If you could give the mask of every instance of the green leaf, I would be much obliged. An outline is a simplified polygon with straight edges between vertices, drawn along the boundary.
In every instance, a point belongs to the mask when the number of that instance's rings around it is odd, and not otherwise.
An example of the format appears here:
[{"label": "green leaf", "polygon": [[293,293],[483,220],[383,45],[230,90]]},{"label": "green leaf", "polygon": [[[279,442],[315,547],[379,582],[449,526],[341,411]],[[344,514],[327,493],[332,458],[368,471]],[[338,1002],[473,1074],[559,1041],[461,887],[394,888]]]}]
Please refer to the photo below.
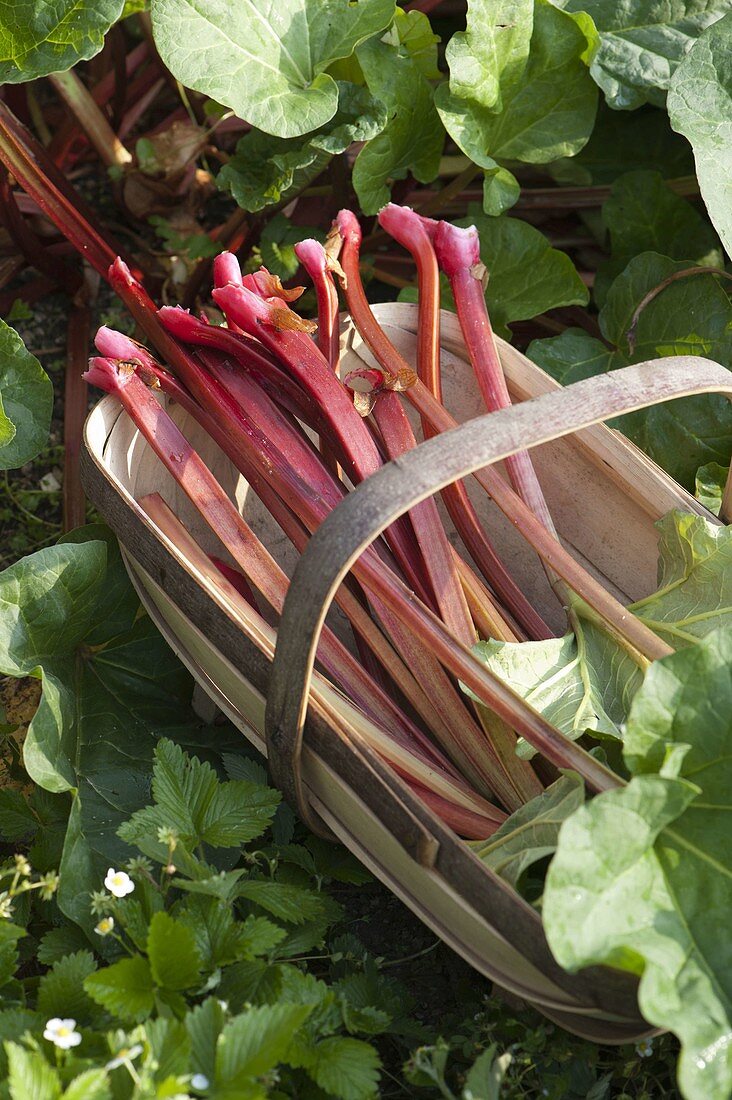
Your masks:
[{"label": "green leaf", "polygon": [[515,205],[520,195],[520,185],[512,173],[505,168],[498,166],[493,169],[487,169],[484,174],[483,197],[483,212],[491,216],[498,216]]},{"label": "green leaf", "polygon": [[332,156],[341,153],[353,142],[367,141],[381,132],[388,121],[386,107],[374,98],[367,89],[348,82],[338,82],[338,109],[333,119],[317,131],[300,138],[279,138],[253,129],[239,140],[234,154],[217,176],[217,184],[221,189],[230,191],[235,200],[244,210],[255,212],[272,203],[279,203],[306,186],[326,168]]},{"label": "green leaf", "polygon": [[633,704],[626,731],[625,758],[633,776],[628,785],[597,796],[568,819],[561,829],[558,850],[548,872],[542,916],[552,951],[563,966],[571,970],[594,964],[608,964],[640,975],[639,1006],[649,1023],[673,1031],[682,1042],[678,1081],[686,1100],[726,1100],[732,1091],[732,952],[721,932],[732,904],[732,848],[729,843],[732,782],[732,627],[726,625],[695,646],[653,663]]},{"label": "green leaf", "polygon": [[527,0],[469,0],[466,31],[455,33],[448,43],[445,54],[450,70],[449,88],[452,96],[471,101],[479,107],[500,110],[502,85],[509,88],[514,86],[520,78],[527,62],[533,25],[533,2]]},{"label": "green leaf", "polygon": [[432,30],[428,16],[423,12],[413,9],[407,11],[397,7],[393,27],[401,46],[415,63],[423,76],[430,80],[438,80],[441,75],[438,66],[438,52],[437,45],[441,39]]},{"label": "green leaf", "polygon": [[95,1010],[84,988],[84,980],[96,971],[96,965],[92,953],[87,950],[81,950],[68,955],[55,962],[51,970],[40,979],[37,1006],[38,1011],[47,1018],[58,1017],[72,1017],[81,1025],[93,1023]]},{"label": "green leaf", "polygon": [[296,255],[294,246],[303,239],[314,238],[324,243],[325,235],[318,227],[295,225],[283,215],[277,215],[268,221],[262,232],[259,246],[263,264],[271,272],[284,280],[293,278],[300,267],[300,262]]},{"label": "green leaf", "polygon": [[105,34],[122,13],[124,0],[96,0],[92,3],[78,0],[57,0],[51,5],[41,0],[14,0],[12,7],[5,8],[0,16],[0,83],[20,83],[53,73],[67,70],[80,61],[88,60],[102,49]]},{"label": "green leaf", "polygon": [[260,1005],[249,1009],[226,1024],[218,1040],[215,1076],[216,1084],[231,1088],[238,1085],[243,1085],[277,1065],[284,1057],[296,1031],[308,1017],[310,1009],[307,1005]]},{"label": "green leaf", "polygon": [[732,527],[720,526],[694,514],[674,510],[655,524],[659,530],[659,590],[652,595],[631,605],[632,610],[648,625],[676,649],[695,643],[729,620],[732,609]]},{"label": "green leaf", "polygon": [[522,220],[505,217],[486,217],[477,205],[471,204],[468,209],[468,217],[456,223],[462,225],[475,224],[479,231],[481,259],[489,273],[486,298],[494,328],[505,335],[508,323],[533,317],[550,309],[572,304],[587,304],[588,293],[571,260],[565,253],[553,248],[539,231]]},{"label": "green leaf", "polygon": [[235,921],[231,907],[214,898],[193,894],[175,911],[176,920],[190,928],[195,940],[196,948],[206,970],[211,971],[239,960],[249,959],[269,953],[285,936],[285,930],[263,917],[248,916],[245,921]]},{"label": "green leaf", "polygon": [[[472,99],[457,98],[445,83],[436,92],[436,103],[445,128],[464,153],[483,169],[494,170],[497,160],[507,159],[542,164],[576,153],[585,145],[592,131],[597,105],[597,91],[583,58],[591,43],[588,34],[591,29],[545,0],[537,0],[528,58],[521,73],[521,51],[515,58],[516,40],[521,41],[525,19],[517,27],[501,32],[511,35],[511,59],[500,79],[500,105],[489,108]],[[521,10],[519,4],[506,6]]]},{"label": "green leaf", "polygon": [[[497,1057],[497,1044],[493,1043],[476,1058],[465,1079],[465,1083],[461,1096],[461,1100],[500,1100],[504,1077],[514,1057],[509,1051]],[[591,1090],[587,1094],[586,1100],[593,1100],[595,1090]],[[597,1100],[603,1100],[598,1095]]]},{"label": "green leaf", "polygon": [[179,745],[167,739],[161,739],[156,747],[152,789],[155,805],[139,811],[119,829],[120,837],[154,855],[164,847],[157,838],[157,830],[163,826],[175,829],[182,843],[189,851],[204,843],[216,847],[237,847],[248,842],[261,834],[270,822],[280,799],[279,793],[273,789],[243,781],[220,782],[211,766],[195,757],[188,756]]},{"label": "green leaf", "polygon": [[154,914],[150,922],[147,946],[147,952],[152,976],[157,985],[170,990],[183,990],[199,984],[201,976],[201,965],[193,933],[188,927],[162,911]]},{"label": "green leaf", "polygon": [[568,328],[558,337],[533,341],[526,352],[532,360],[553,378],[565,386],[626,364],[617,361],[617,352],[609,348],[599,340],[589,335],[585,329]]},{"label": "green leaf", "polygon": [[42,1031],[44,1022],[37,1013],[23,1008],[12,1008],[0,1010],[0,1074],[4,1081],[7,1076],[8,1060],[7,1056],[8,1040],[19,1040],[28,1031]]},{"label": "green leaf", "polygon": [[0,790],[0,833],[5,841],[13,841],[30,836],[38,830],[39,824],[28,803],[20,792],[11,788]]},{"label": "green leaf", "polygon": [[633,110],[647,101],[663,107],[671,78],[677,66],[702,31],[721,16],[727,8],[727,0],[671,0],[661,5],[652,0],[628,0],[620,5],[614,0],[556,0],[565,11],[589,13],[600,33],[600,45],[591,64],[592,75],[604,92],[608,103],[615,109]]},{"label": "green leaf", "polygon": [[[634,256],[647,251],[662,253],[672,259],[689,261],[690,265],[723,266],[723,257],[716,235],[707,221],[696,208],[668,187],[659,173],[650,171],[635,171],[622,176],[613,184],[610,196],[602,207],[602,221],[610,236],[612,259],[600,267],[595,283],[595,298],[601,305],[608,286]],[[602,284],[603,291],[598,298],[598,279]]]},{"label": "green leaf", "polygon": [[[0,321],[0,470],[17,468],[34,458],[47,443],[53,405],[53,388],[52,383],[36,358],[28,352],[16,330]],[[2,25],[0,21],[0,50],[2,43]],[[18,18],[14,13],[12,20]]]},{"label": "green leaf", "polygon": [[198,6],[190,0],[152,0],[151,11],[155,43],[166,66],[181,83],[216,100],[259,129],[280,137],[296,137],[323,126],[335,115],[338,103],[338,84],[325,70],[336,60],[350,57],[360,42],[385,29],[394,17],[395,0],[278,0],[276,7],[268,0],[253,0],[246,4],[233,5],[222,2]]},{"label": "green leaf", "polygon": [[[647,294],[689,265],[647,252],[632,259],[610,288],[599,317],[601,331],[610,347],[586,333],[570,329],[558,337],[532,343],[528,349],[529,357],[559,380],[566,382],[637,362],[673,355],[701,355],[732,366],[732,306],[726,292],[712,273],[672,281],[643,308],[635,327],[635,345],[632,354],[627,341],[635,310]],[[697,468],[711,461],[726,465],[732,453],[732,411],[725,397],[702,395],[666,403],[615,419],[610,425],[619,428],[685,487],[693,488]]]},{"label": "green leaf", "polygon": [[44,934],[39,943],[36,953],[38,961],[44,965],[50,966],[58,962],[66,956],[88,948],[88,939],[78,926],[71,924],[66,924],[60,927],[52,929]]},{"label": "green leaf", "polygon": [[477,842],[470,845],[476,853],[493,871],[518,889],[519,881],[526,870],[538,861],[555,853],[561,824],[584,802],[584,784],[576,774],[564,775],[541,794],[512,814],[487,842]]},{"label": "green leaf", "polygon": [[358,48],[357,54],[369,91],[388,111],[388,121],[382,131],[364,146],[356,159],[352,175],[353,185],[364,213],[375,214],[390,198],[390,181],[405,178],[409,171],[418,182],[429,183],[437,176],[445,135],[434,105],[432,88],[407,50],[373,39]]},{"label": "green leaf", "polygon": [[270,963],[259,959],[237,962],[225,970],[219,988],[220,995],[224,997],[234,1010],[238,1010],[250,1003],[275,1003],[281,998],[283,965]]},{"label": "green leaf", "polygon": [[280,919],[296,924],[300,924],[317,918],[323,913],[324,905],[320,896],[313,891],[299,886],[262,879],[242,881],[236,889],[236,896],[251,901]]},{"label": "green leaf", "polygon": [[40,1053],[26,1049],[14,1043],[8,1041],[5,1045],[9,1066],[8,1084],[11,1100],[56,1100],[61,1094],[61,1086],[57,1072]]},{"label": "green leaf", "polygon": [[97,971],[85,980],[84,987],[91,998],[114,1016],[125,1022],[139,1022],[146,1019],[151,1013],[154,1005],[154,985],[150,965],[142,955],[134,955]]},{"label": "green leaf", "polygon": [[376,1051],[370,1044],[351,1038],[333,1036],[322,1040],[315,1046],[313,1063],[307,1066],[308,1072],[322,1089],[337,1096],[342,1100],[365,1100],[376,1095],[379,1078],[380,1060]]},{"label": "green leaf", "polygon": [[692,175],[694,168],[693,159],[688,143],[671,129],[666,111],[648,106],[629,113],[612,110],[601,100],[592,136],[582,150],[573,157],[561,159],[548,166],[550,173],[559,183],[584,185],[612,183],[619,176],[634,170],[655,170],[668,179]]},{"label": "green leaf", "polygon": [[4,985],[14,977],[18,960],[17,941],[27,935],[24,929],[4,919],[0,925],[0,986]]},{"label": "green leaf", "polygon": [[[732,63],[729,50],[729,41],[732,30],[732,13],[729,13],[702,34],[677,69],[671,82],[668,99],[668,110],[673,127],[687,138],[692,145],[700,188],[711,218],[723,242],[728,255],[732,255],[732,110],[730,103],[732,92]],[[717,12],[725,11],[729,5],[719,0]]]},{"label": "green leaf", "polygon": [[98,1069],[90,1069],[75,1077],[63,1093],[63,1100],[108,1100],[112,1096],[107,1071],[103,1068]]},{"label": "green leaf", "polygon": [[191,1050],[190,1038],[184,1024],[177,1020],[165,1017],[147,1021],[145,1028],[145,1034],[150,1047],[150,1054],[155,1066],[155,1081],[163,1082],[170,1077],[181,1076],[188,1073]]},{"label": "green leaf", "polygon": [[721,510],[723,494],[729,473],[729,467],[724,467],[716,463],[709,463],[698,470],[695,477],[695,496],[709,511],[718,516]]},{"label": "green leaf", "polygon": [[[629,655],[601,627],[584,615],[580,604],[573,611],[575,631],[559,639],[523,643],[479,642],[473,652],[492,670],[573,741],[586,733],[619,739],[631,703],[642,682],[642,672]],[[629,607],[636,615],[675,648],[694,644],[729,619],[732,612],[732,527],[722,527],[692,513],[673,511],[656,523],[659,530],[659,590]],[[523,741],[519,741],[519,755],[534,755]]]},{"label": "green leaf", "polygon": [[[535,709],[539,711],[572,741],[588,732],[617,739],[632,698],[642,679],[640,668],[618,644],[594,623],[576,616],[576,631],[560,638],[543,641],[511,643],[492,641],[478,643],[472,651],[489,669],[508,683]],[[519,740],[519,755],[530,757],[536,754],[524,741]]]},{"label": "green leaf", "polygon": [[217,1042],[224,1025],[226,1017],[220,1001],[216,998],[210,997],[200,1005],[194,1007],[186,1016],[184,1021],[191,1045],[191,1072],[203,1074],[210,1082],[214,1080]]},{"label": "green leaf", "polygon": [[[77,530],[68,540],[23,559],[0,574],[0,671],[11,676],[40,675],[44,687],[39,707],[30,725],[24,748],[25,765],[33,780],[48,791],[74,792],[61,865],[60,905],[63,912],[90,932],[95,922],[89,911],[88,894],[101,886],[107,867],[120,865],[131,852],[115,835],[119,823],[148,801],[151,764],[156,740],[166,734],[198,747],[206,744],[201,724],[189,707],[192,680],[147,617],[139,617],[139,601],[129,581],[116,544],[104,527]],[[216,731],[216,739],[228,737],[225,729]]]}]

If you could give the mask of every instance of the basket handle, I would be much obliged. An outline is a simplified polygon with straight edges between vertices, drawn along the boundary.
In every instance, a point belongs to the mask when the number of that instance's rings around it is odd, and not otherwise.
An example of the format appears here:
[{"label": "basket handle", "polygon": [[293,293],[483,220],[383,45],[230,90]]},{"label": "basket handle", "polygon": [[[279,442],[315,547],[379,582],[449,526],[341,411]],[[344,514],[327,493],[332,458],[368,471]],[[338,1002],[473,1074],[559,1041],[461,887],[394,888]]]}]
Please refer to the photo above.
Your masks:
[{"label": "basket handle", "polygon": [[[280,619],[268,690],[265,727],[269,764],[274,781],[291,804],[299,808],[307,820],[310,814],[301,774],[302,738],[315,655],[324,620],[339,586],[357,559],[384,530],[414,506],[454,482],[515,453],[555,440],[603,421],[671,399],[702,393],[720,393],[732,400],[732,374],[721,365],[700,357],[681,355],[642,363],[583,380],[496,412],[483,415],[428,440],[376,471],[342,500],[311,537],[294,570]],[[732,472],[723,495],[722,517],[732,523]]]}]

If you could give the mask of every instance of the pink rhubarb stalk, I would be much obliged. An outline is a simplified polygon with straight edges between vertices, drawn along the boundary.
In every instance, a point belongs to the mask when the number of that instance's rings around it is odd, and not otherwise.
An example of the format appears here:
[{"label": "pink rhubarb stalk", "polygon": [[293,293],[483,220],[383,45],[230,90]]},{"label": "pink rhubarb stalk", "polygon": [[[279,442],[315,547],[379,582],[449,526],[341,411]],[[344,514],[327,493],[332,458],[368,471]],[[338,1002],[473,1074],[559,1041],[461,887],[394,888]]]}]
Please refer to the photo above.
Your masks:
[{"label": "pink rhubarb stalk", "polygon": [[[624,644],[630,644],[639,654],[653,661],[672,652],[666,644],[616,599],[570,555],[518,495],[491,466],[474,474],[476,479],[547,565],[565,581],[596,613],[603,620],[610,632]],[[388,339],[373,316],[360,278],[359,251],[361,232],[356,217],[349,211],[340,211],[337,222],[343,243],[340,259],[347,280],[346,295],[350,313],[360,333],[381,366],[395,376],[410,367]],[[458,426],[455,420],[419,380],[405,391],[406,397],[436,432],[446,431]]]},{"label": "pink rhubarb stalk", "polygon": [[[434,234],[434,246],[439,265],[448,277],[452,288],[462,333],[487,410],[491,412],[512,405],[486,305],[483,284],[484,269],[480,257],[478,232],[474,226],[464,228],[442,221],[437,224]],[[521,451],[505,459],[506,468],[516,491],[549,531],[556,536],[556,530],[528,451]]]},{"label": "pink rhubarb stalk", "polygon": [[[86,376],[88,382],[116,396],[157,455],[243,571],[247,582],[251,582],[277,612],[281,612],[288,583],[287,577],[253,533],[215,478],[130,363],[99,357],[91,360]],[[343,645],[326,628],[319,657],[330,674],[343,684],[357,704],[368,714],[373,712],[373,700],[379,696],[379,690]],[[405,738],[397,723],[388,720],[388,727],[396,738]]]},{"label": "pink rhubarb stalk", "polygon": [[[465,837],[479,839],[490,837],[506,817],[503,811],[477,796],[460,776],[443,770],[440,765],[423,756],[420,751],[396,740],[379,725],[358,723],[358,731],[370,748],[385,760],[408,784],[448,825]],[[240,591],[242,576],[223,563],[212,573],[208,558],[175,514],[158,494],[154,493],[142,498],[138,503],[158,528],[197,571],[223,593],[240,623],[256,625],[262,635],[267,635],[270,629],[250,602]],[[229,573],[236,573],[237,583],[227,578]]]},{"label": "pink rhubarb stalk", "polygon": [[[436,399],[443,403],[440,366],[440,297],[438,263],[432,241],[435,224],[408,208],[389,203],[379,214],[379,221],[383,228],[411,253],[417,264],[419,293],[417,345],[417,371],[420,379]],[[451,519],[473,559],[500,599],[533,639],[551,638],[552,633],[510,575],[483,529],[463,482],[457,482],[444,490],[442,496]],[[421,416],[424,438],[429,438],[436,434],[427,417]]]}]

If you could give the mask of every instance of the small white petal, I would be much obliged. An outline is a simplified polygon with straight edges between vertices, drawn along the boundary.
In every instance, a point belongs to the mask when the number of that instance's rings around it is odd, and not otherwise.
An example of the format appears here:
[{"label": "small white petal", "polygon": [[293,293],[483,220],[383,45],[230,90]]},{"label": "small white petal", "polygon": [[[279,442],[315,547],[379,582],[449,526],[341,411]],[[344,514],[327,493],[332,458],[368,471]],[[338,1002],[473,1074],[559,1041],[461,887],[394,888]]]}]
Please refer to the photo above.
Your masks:
[{"label": "small white petal", "polygon": [[203,1074],[197,1073],[191,1079],[191,1086],[198,1091],[205,1091],[209,1086],[209,1079]]},{"label": "small white petal", "polygon": [[76,1021],[71,1018],[64,1019],[58,1018],[53,1018],[47,1021],[43,1036],[47,1040],[53,1043],[61,1049],[68,1049],[79,1045],[82,1037],[76,1030]]},{"label": "small white petal", "polygon": [[121,898],[132,892],[135,888],[134,884],[129,875],[123,871],[116,871],[110,867],[104,881],[105,886],[116,898]]}]

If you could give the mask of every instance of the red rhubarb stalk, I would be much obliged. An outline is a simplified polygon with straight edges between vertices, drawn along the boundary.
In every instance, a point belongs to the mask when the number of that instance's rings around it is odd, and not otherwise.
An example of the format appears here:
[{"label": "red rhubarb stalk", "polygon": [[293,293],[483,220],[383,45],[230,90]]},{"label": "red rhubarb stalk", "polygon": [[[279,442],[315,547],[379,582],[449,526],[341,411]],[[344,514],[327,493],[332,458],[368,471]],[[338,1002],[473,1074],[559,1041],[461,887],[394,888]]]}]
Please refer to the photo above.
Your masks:
[{"label": "red rhubarb stalk", "polygon": [[[491,466],[474,474],[476,479],[547,565],[565,581],[603,621],[611,634],[649,660],[667,656],[670,651],[666,644],[618,601],[570,555],[518,495]],[[341,211],[337,219],[343,243],[340,259],[347,280],[345,291],[350,313],[361,335],[382,367],[396,376],[410,367],[389,340],[373,316],[360,278],[359,263],[360,226],[351,211]],[[437,433],[459,426],[455,420],[419,380],[405,391],[406,397]]]},{"label": "red rhubarb stalk", "polygon": [[313,282],[316,294],[318,314],[318,327],[317,340],[319,348],[333,371],[337,373],[339,362],[339,310],[338,295],[328,263],[328,256],[321,243],[313,239],[307,239],[297,243],[294,247],[295,254],[302,264]]},{"label": "red rhubarb stalk", "polygon": [[[439,403],[443,402],[440,366],[440,295],[438,265],[430,230],[435,225],[408,208],[389,203],[379,214],[379,221],[383,228],[411,253],[417,264],[419,295],[417,339],[417,372],[420,379]],[[516,618],[532,639],[545,639],[551,637],[552,633],[510,575],[483,529],[463,482],[458,482],[442,491],[443,499],[455,527],[476,564],[499,598]],[[425,439],[436,434],[427,417],[421,416],[422,428]]]},{"label": "red rhubarb stalk", "polygon": [[[91,360],[86,376],[88,382],[116,396],[162,462],[243,571],[248,582],[252,583],[277,612],[281,611],[288,583],[287,577],[253,533],[213,475],[130,363],[99,357]],[[373,700],[379,691],[359,664],[327,628],[319,657],[331,675],[344,685],[353,699],[367,714],[372,713]],[[405,736],[397,724],[389,722],[390,731],[397,737]]]},{"label": "red rhubarb stalk", "polygon": [[[480,258],[478,233],[474,226],[464,228],[442,221],[437,224],[434,234],[434,246],[438,262],[450,281],[462,332],[486,408],[490,412],[510,406],[511,402],[486,304],[483,283],[484,268]],[[506,459],[505,466],[516,491],[549,531],[556,536],[556,530],[528,451],[520,451]]]},{"label": "red rhubarb stalk", "polygon": [[[425,759],[419,750],[397,742],[377,724],[357,720],[358,735],[403,778],[419,797],[423,798],[448,825],[466,837],[479,839],[488,838],[507,817],[503,811],[477,796],[460,776],[443,771],[440,766]],[[208,559],[186,528],[159,495],[155,493],[142,498],[139,503],[158,528],[193,567],[222,593],[244,629],[254,627],[263,639],[271,636],[271,629],[248,600],[243,599],[238,586],[229,581],[224,572],[211,571]],[[337,712],[351,721],[352,705],[339,694],[336,703]]]},{"label": "red rhubarb stalk", "polygon": [[[476,642],[476,632],[454,562],[452,548],[448,540],[434,500],[429,498],[411,510],[409,516],[418,542],[421,548],[427,572],[441,616],[446,624],[463,644],[470,646]],[[399,398],[395,392],[385,392],[377,396],[372,414],[378,427],[389,459],[394,459],[416,446],[416,440]]]}]

